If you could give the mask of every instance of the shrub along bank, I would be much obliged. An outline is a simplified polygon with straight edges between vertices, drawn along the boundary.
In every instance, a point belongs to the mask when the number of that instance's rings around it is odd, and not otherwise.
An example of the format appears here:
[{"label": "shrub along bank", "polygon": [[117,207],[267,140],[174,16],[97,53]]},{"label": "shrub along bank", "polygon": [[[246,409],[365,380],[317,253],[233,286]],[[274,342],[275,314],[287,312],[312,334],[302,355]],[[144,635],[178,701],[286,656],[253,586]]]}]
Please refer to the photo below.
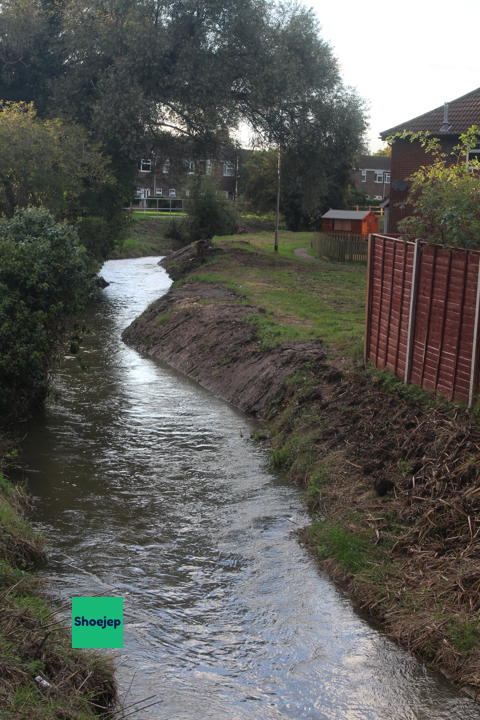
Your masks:
[{"label": "shrub along bank", "polygon": [[[88,720],[111,708],[115,699],[112,666],[104,658],[72,650],[70,636],[42,595],[40,581],[31,573],[43,559],[42,543],[23,516],[28,497],[19,487],[11,485],[0,472],[0,717],[10,720]],[[95,263],[80,244],[76,230],[68,224],[56,222],[46,210],[30,208],[17,211],[12,219],[0,220],[0,427],[26,418],[47,394],[49,375],[67,331],[73,350],[78,332],[74,319],[95,293]],[[5,457],[4,441],[0,434],[0,471]]]},{"label": "shrub along bank", "polygon": [[49,375],[60,342],[69,326],[74,337],[76,331],[72,319],[85,307],[95,290],[94,276],[95,265],[79,242],[77,233],[73,226],[55,221],[47,210],[29,208],[17,211],[11,220],[0,220],[0,425],[28,416],[33,407],[43,400],[47,392]]},{"label": "shrub along bank", "polygon": [[363,369],[357,364],[363,328],[363,272],[360,266],[301,261],[291,257],[284,239],[283,254],[277,256],[258,239],[240,237],[220,242],[204,257],[193,248],[189,258],[170,256],[164,263],[178,280],[168,295],[155,303],[126,330],[124,339],[154,357],[165,360],[230,402],[265,419],[271,443],[273,467],[304,486],[313,522],[301,535],[324,567],[347,589],[356,604],[377,620],[392,638],[441,670],[474,697],[480,690],[480,576],[477,568],[480,549],[480,429],[468,412],[396,382],[388,375]]}]

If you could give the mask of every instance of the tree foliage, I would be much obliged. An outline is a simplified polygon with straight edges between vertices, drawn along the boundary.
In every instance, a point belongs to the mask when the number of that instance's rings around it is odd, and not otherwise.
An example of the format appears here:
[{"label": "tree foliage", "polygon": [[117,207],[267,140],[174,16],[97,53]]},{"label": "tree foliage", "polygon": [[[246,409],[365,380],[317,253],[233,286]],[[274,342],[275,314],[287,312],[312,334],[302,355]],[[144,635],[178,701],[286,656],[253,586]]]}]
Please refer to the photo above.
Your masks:
[{"label": "tree foliage", "polygon": [[288,203],[301,218],[312,218],[331,201],[338,203],[351,163],[352,149],[358,149],[364,127],[363,110],[357,97],[344,89],[331,48],[322,40],[314,13],[297,4],[274,4],[264,0],[206,0],[200,5],[192,0],[4,0],[0,10],[0,95],[7,99],[34,101],[42,115],[59,116],[84,125],[110,154],[117,179],[127,195],[132,189],[135,163],[146,144],[154,139],[157,147],[172,141],[171,136],[193,138],[204,148],[224,140],[240,120],[246,121],[269,143],[281,147],[292,190]]},{"label": "tree foliage", "polygon": [[404,133],[389,140],[402,139],[419,142],[426,152],[432,156],[432,163],[421,167],[409,178],[410,186],[406,202],[403,207],[411,207],[414,212],[399,223],[400,230],[428,241],[444,243],[471,248],[480,248],[480,162],[476,159],[467,160],[469,152],[477,146],[480,129],[473,125],[466,133],[460,136],[459,143],[451,153],[442,152],[438,138],[431,137],[428,133]]},{"label": "tree foliage", "polygon": [[82,310],[94,290],[92,269],[85,249],[79,244],[77,233],[71,225],[59,223],[44,209],[29,208],[17,211],[12,219],[0,221],[0,349],[0,415],[2,423],[26,414],[34,403],[44,398],[48,385],[48,374],[57,346],[58,339],[65,326],[66,318]]},{"label": "tree foliage", "polygon": [[255,212],[260,214],[274,211],[276,204],[277,182],[277,152],[274,150],[257,150],[247,156],[242,164],[239,181],[239,191],[241,196],[247,201],[250,208]]},{"label": "tree foliage", "polygon": [[32,103],[2,102],[0,106],[0,210],[8,217],[12,217],[16,208],[31,205],[47,207],[57,218],[76,217],[81,211],[81,198],[87,189],[98,191],[102,185],[111,181],[106,160],[94,145],[88,142],[86,132],[81,127],[63,122],[57,118],[43,120],[38,117]]},{"label": "tree foliage", "polygon": [[195,185],[192,196],[188,206],[188,231],[190,241],[203,240],[208,240],[217,235],[225,235],[235,233],[237,225],[237,215],[233,204],[228,199],[221,195],[212,182],[205,177],[202,181],[198,180]]}]

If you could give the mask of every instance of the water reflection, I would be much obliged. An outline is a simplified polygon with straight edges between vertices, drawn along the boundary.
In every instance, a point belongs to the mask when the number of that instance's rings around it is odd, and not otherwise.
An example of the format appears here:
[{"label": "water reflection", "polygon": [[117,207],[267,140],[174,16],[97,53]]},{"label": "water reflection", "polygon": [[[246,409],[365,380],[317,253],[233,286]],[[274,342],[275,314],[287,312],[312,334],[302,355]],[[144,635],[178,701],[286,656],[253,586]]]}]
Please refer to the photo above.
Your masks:
[{"label": "water reflection", "polygon": [[120,332],[147,304],[168,289],[170,281],[155,259],[109,261],[102,272],[110,282],[82,350],[83,370],[75,358],[66,359],[56,381],[57,394],[50,400],[43,420],[34,427],[24,447],[31,487],[38,500],[37,518],[49,540],[51,551],[49,574],[53,588],[63,597],[101,593],[124,596],[126,615],[125,647],[118,655],[118,678],[129,703],[154,693],[162,703],[140,714],[141,720],[279,720],[400,720],[480,718],[476,704],[456,693],[361,620],[317,568],[297,542],[292,530],[306,522],[298,490],[270,476],[264,452],[248,440],[253,425],[249,420],[175,372],[141,356],[121,343]]}]

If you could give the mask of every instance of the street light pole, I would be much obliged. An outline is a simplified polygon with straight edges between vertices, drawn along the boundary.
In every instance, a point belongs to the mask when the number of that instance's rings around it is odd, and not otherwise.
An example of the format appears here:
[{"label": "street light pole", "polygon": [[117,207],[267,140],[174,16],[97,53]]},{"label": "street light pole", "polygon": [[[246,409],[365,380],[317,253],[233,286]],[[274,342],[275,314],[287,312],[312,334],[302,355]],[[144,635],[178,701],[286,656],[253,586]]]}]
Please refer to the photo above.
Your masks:
[{"label": "street light pole", "polygon": [[281,170],[281,158],[280,149],[278,149],[277,154],[277,183],[276,206],[275,233],[274,244],[274,248],[275,252],[278,252],[278,241],[279,223],[280,201],[280,192]]}]

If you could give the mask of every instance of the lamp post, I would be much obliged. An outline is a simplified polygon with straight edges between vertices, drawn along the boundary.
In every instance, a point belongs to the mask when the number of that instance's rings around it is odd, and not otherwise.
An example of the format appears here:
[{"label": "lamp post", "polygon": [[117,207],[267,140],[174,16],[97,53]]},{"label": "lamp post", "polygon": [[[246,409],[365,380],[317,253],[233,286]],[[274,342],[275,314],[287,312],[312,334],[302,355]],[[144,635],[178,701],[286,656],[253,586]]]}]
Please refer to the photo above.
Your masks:
[{"label": "lamp post", "polygon": [[281,171],[281,156],[280,149],[278,149],[277,154],[277,182],[276,205],[275,232],[274,243],[274,251],[278,253],[278,240],[279,224],[280,202],[280,193]]}]

